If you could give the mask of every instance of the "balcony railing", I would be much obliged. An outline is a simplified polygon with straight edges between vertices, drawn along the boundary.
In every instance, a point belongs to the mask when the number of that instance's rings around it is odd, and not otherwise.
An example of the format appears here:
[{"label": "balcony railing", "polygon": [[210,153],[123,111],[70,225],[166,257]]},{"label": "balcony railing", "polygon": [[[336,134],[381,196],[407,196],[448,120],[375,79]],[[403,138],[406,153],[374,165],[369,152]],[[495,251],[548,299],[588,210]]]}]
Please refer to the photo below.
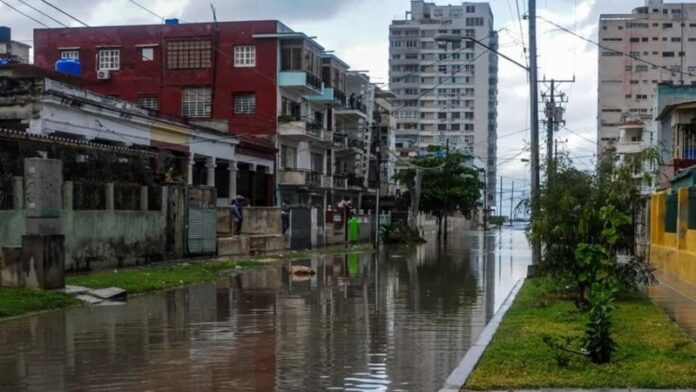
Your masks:
[{"label": "balcony railing", "polygon": [[307,121],[305,124],[305,128],[307,133],[315,137],[320,138],[321,136],[321,132],[323,128],[322,124],[312,121]]},{"label": "balcony railing", "polygon": [[341,90],[335,89],[334,92],[334,97],[337,102],[342,106],[345,106],[346,104],[346,95]]},{"label": "balcony railing", "polygon": [[322,182],[322,172],[311,171],[305,173],[305,181],[306,185],[316,186],[320,186]]},{"label": "balcony railing", "polygon": [[335,175],[333,177],[333,187],[336,189],[346,189],[347,187],[347,178],[343,176]]},{"label": "balcony railing", "polygon": [[348,181],[348,186],[353,187],[363,187],[364,182],[364,178],[362,177],[352,176],[347,179]]}]

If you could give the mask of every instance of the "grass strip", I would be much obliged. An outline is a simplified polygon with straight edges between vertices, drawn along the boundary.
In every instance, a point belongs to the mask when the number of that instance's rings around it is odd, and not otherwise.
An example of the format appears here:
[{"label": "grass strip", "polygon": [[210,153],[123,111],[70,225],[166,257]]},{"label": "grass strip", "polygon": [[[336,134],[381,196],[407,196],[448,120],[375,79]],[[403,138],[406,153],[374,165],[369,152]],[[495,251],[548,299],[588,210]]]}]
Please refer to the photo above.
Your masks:
[{"label": "grass strip", "polygon": [[531,279],[525,283],[513,304],[506,314],[486,351],[463,388],[477,390],[500,389],[558,388],[696,388],[696,343],[677,326],[644,295],[635,295],[619,299],[613,321],[613,335],[619,346],[610,363],[597,366],[582,356],[574,355],[566,366],[558,366],[553,352],[542,340],[543,335],[582,337],[588,317],[586,313],[577,310],[571,301],[565,300],[556,295],[548,282],[542,279]]},{"label": "grass strip", "polygon": [[258,266],[262,264],[254,261],[211,261],[161,266],[149,266],[99,272],[87,274],[71,275],[66,278],[66,284],[81,286],[95,289],[115,286],[127,290],[129,294],[144,293],[192,284],[217,280],[227,271],[237,268],[248,268]]},{"label": "grass strip", "polygon": [[0,318],[13,317],[28,313],[48,310],[59,309],[82,303],[71,296],[60,292],[50,291],[43,291],[19,288],[12,288],[2,287],[0,290]]}]

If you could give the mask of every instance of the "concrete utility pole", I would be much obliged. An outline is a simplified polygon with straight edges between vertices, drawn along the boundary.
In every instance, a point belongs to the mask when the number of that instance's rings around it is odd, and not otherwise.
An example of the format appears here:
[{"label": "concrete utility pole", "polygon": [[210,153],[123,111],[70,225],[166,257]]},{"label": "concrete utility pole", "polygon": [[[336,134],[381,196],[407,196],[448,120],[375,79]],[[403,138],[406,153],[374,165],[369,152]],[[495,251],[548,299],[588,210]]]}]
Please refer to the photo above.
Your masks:
[{"label": "concrete utility pole", "polygon": [[[559,83],[575,83],[575,77],[571,80],[561,80],[551,79],[550,81],[545,79],[540,82],[550,83],[550,93],[545,103],[545,110],[547,134],[546,136],[547,154],[547,181],[549,181],[555,168],[555,164],[553,151],[554,135],[554,131],[558,131],[561,124],[565,124],[565,120],[563,118],[564,110],[560,104],[568,102],[565,96],[563,93],[559,94],[556,93],[556,88]],[[556,98],[560,98],[557,103]],[[543,93],[541,97],[545,97]]]},{"label": "concrete utility pole", "polygon": [[504,223],[502,211],[503,201],[503,178],[504,177],[500,176],[500,190],[499,203],[499,207],[497,208],[500,221],[500,227],[499,227],[501,230]]},{"label": "concrete utility pole", "polygon": [[513,222],[513,209],[514,191],[514,180],[512,180],[511,196],[510,205],[510,214],[509,218],[510,222],[510,226],[512,226]]},{"label": "concrete utility pole", "polygon": [[[538,86],[537,63],[536,11],[536,0],[528,0],[528,21],[530,48],[530,64],[529,68],[530,76],[530,124],[531,136],[530,140],[531,146],[531,172],[532,216],[533,220],[539,216],[539,187],[540,183],[539,164],[539,130],[538,107]],[[539,241],[533,241],[532,246],[532,263],[535,264],[539,263],[541,254],[541,247]]]}]

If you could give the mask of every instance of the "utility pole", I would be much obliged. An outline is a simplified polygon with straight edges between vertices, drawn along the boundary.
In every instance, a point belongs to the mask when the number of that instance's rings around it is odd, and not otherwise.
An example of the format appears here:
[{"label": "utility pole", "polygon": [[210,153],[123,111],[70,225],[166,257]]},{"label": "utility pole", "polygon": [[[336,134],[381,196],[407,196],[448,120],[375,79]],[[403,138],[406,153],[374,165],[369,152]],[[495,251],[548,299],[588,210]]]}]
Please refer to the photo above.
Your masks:
[{"label": "utility pole", "polygon": [[[530,119],[531,167],[532,218],[533,219],[539,218],[539,187],[540,183],[539,164],[539,130],[538,107],[537,43],[536,28],[536,0],[528,0],[528,21],[530,48],[530,68],[529,66],[530,78],[529,82],[530,88]],[[532,264],[539,264],[541,253],[541,247],[539,241],[534,240],[532,244]]]},{"label": "utility pole", "polygon": [[485,169],[483,169],[484,176],[486,180],[483,181],[484,185],[483,210],[483,228],[484,232],[487,231],[488,227],[487,225],[488,223],[487,215],[488,211],[487,200],[488,184],[487,186],[488,180],[487,182],[488,175]]},{"label": "utility pole", "polygon": [[[444,188],[446,193],[449,189],[449,164],[448,166],[449,160],[449,138],[446,139],[445,163],[444,170],[446,187]],[[444,241],[447,242],[448,230],[448,222],[449,204],[449,200],[450,199],[446,198],[447,202],[446,203],[446,210],[444,216]]]},{"label": "utility pole", "polygon": [[500,221],[500,227],[498,228],[502,229],[504,222],[502,211],[503,201],[503,178],[504,177],[500,176],[500,186],[499,207],[497,208]]},{"label": "utility pole", "polygon": [[376,192],[375,225],[375,249],[378,249],[379,245],[380,215],[380,206],[381,174],[381,165],[382,161],[381,148],[381,135],[378,135],[377,148],[376,147],[377,157],[377,188]]},{"label": "utility pole", "polygon": [[[545,79],[540,82],[545,83],[550,83],[550,93],[545,103],[546,128],[547,132],[546,138],[547,154],[547,181],[549,181],[555,169],[555,163],[553,151],[554,141],[554,132],[559,130],[560,125],[566,123],[563,118],[564,110],[560,104],[566,103],[567,99],[564,93],[557,94],[556,89],[557,85],[561,83],[575,83],[575,77],[570,80],[561,80],[551,79],[550,81]],[[546,94],[542,94],[542,98],[546,98]],[[556,98],[559,99],[557,103]]]},{"label": "utility pole", "polygon": [[512,180],[511,196],[510,205],[510,214],[509,218],[510,222],[510,226],[512,226],[513,220],[513,209],[514,191],[514,180]]}]

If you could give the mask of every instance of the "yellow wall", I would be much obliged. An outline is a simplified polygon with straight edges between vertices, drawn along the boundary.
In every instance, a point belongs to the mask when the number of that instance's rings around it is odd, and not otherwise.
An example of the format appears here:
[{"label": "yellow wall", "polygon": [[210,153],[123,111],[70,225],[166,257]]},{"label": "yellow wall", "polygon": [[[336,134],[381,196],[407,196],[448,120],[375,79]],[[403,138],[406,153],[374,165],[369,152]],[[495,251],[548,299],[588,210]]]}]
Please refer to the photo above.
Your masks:
[{"label": "yellow wall", "polygon": [[655,266],[659,273],[675,279],[696,285],[696,230],[688,230],[688,189],[682,187],[678,192],[678,198],[679,202],[677,224],[677,233],[665,233],[665,204],[666,192],[655,193],[651,199],[650,240],[650,249],[649,254],[650,262]]},{"label": "yellow wall", "polygon": [[178,146],[188,149],[190,136],[192,133],[190,129],[184,126],[179,126],[156,121],[151,127],[151,140],[161,143]]}]

